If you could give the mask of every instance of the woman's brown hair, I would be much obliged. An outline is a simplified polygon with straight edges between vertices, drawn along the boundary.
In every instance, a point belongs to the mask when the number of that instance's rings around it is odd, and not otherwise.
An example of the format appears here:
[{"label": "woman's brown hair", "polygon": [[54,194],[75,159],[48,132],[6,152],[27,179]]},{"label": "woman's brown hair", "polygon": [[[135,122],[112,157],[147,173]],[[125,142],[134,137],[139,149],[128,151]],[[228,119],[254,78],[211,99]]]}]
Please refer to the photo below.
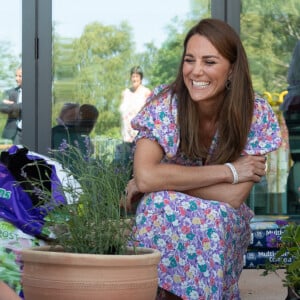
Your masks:
[{"label": "woman's brown hair", "polygon": [[185,53],[188,41],[193,35],[198,34],[207,38],[224,58],[225,58],[232,64],[232,72],[230,76],[230,87],[227,87],[223,103],[221,103],[218,109],[218,144],[209,163],[223,163],[237,159],[243,150],[246,144],[252,120],[254,104],[254,93],[246,53],[239,37],[235,31],[229,25],[222,21],[217,19],[204,19],[189,30],[184,41],[184,49],[178,74],[173,84],[174,92],[178,98],[178,120],[180,128],[180,149],[189,157],[194,159],[207,157],[208,151],[199,139],[199,117],[195,102],[190,98],[189,93],[184,83],[182,71]]}]

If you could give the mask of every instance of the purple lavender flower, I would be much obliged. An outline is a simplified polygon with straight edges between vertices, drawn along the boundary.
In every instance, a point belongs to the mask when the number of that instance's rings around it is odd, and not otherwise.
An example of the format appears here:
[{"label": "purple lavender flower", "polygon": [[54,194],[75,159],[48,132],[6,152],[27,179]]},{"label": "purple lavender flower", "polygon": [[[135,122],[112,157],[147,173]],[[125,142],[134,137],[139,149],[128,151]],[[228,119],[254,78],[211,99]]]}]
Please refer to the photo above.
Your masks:
[{"label": "purple lavender flower", "polygon": [[59,151],[63,152],[68,148],[68,144],[66,140],[67,139],[63,139],[62,143],[60,144]]}]

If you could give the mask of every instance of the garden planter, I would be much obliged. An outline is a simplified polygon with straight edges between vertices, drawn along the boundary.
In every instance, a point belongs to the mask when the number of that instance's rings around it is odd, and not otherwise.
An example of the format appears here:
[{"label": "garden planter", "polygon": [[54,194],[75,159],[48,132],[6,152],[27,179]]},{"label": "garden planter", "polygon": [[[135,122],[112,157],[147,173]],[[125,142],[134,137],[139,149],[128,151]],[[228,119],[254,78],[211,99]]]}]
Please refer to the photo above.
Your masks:
[{"label": "garden planter", "polygon": [[84,299],[103,300],[155,300],[158,283],[157,270],[157,266],[160,259],[160,252],[156,250],[147,248],[137,248],[137,252],[133,253],[132,249],[128,248],[128,255],[109,255],[87,254],[67,253],[63,251],[61,247],[53,249],[48,246],[27,249],[22,251],[22,258],[24,262],[23,281],[24,294],[26,300],[80,300]]}]

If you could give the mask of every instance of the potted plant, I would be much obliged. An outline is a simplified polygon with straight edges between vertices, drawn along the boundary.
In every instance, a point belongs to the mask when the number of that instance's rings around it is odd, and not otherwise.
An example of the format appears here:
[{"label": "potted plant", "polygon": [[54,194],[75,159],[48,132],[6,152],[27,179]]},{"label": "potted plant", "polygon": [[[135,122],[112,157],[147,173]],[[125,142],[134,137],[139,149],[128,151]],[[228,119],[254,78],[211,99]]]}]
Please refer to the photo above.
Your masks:
[{"label": "potted plant", "polygon": [[[120,205],[129,176],[131,168],[115,162],[107,157],[103,157],[99,160],[86,159],[76,148],[69,145],[60,155],[62,165],[64,170],[68,175],[64,183],[59,186],[67,201],[66,205],[57,204],[51,192],[44,188],[45,184],[44,180],[29,178],[30,183],[33,188],[28,192],[38,194],[48,211],[42,233],[51,237],[50,245],[23,250],[22,255],[24,266],[22,282],[26,300],[47,299],[65,300],[72,299],[129,299],[147,299],[151,300],[155,299],[158,281],[157,274],[157,265],[161,256],[157,250],[144,248],[135,248],[132,230],[134,219]],[[57,151],[54,155],[59,156]],[[128,247],[129,243],[133,247]]]},{"label": "potted plant", "polygon": [[282,278],[283,286],[287,287],[288,290],[286,300],[293,300],[300,299],[300,224],[293,222],[289,222],[291,223],[279,224],[285,227],[281,237],[280,247],[278,252],[276,254],[275,259],[279,262],[271,264],[271,263],[266,264],[264,274],[262,275],[267,275],[270,271],[276,273],[280,277],[277,271],[279,269],[285,269],[285,276],[286,277]]}]

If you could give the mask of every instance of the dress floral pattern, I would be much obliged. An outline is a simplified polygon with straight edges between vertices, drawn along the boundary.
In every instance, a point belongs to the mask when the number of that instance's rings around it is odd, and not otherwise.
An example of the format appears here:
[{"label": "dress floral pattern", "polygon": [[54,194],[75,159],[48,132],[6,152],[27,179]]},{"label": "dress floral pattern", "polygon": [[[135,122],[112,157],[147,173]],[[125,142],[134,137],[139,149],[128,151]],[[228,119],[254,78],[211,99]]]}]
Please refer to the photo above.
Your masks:
[{"label": "dress floral pattern", "polygon": [[[240,299],[239,293],[238,282],[243,266],[243,255],[246,251],[250,241],[250,221],[253,216],[252,210],[244,203],[238,210],[225,203],[193,197],[177,191],[160,191],[145,194],[139,204],[136,214],[136,227],[135,234],[139,245],[158,249],[163,254],[158,269],[160,287],[173,293],[185,300],[221,300]],[[157,141],[165,151],[164,163],[175,163],[185,165],[202,165],[201,161],[192,161],[188,159],[178,150],[179,142],[179,129],[177,123],[177,98],[169,92],[158,95],[165,86],[158,86],[152,93],[148,100],[148,104],[132,121],[132,127],[139,131],[136,139],[145,138]],[[255,103],[254,116],[247,144],[244,150],[244,154],[265,154],[278,148],[281,143],[280,129],[276,116],[267,102],[261,98],[256,98]],[[210,149],[211,155],[217,142],[217,133]]]}]

